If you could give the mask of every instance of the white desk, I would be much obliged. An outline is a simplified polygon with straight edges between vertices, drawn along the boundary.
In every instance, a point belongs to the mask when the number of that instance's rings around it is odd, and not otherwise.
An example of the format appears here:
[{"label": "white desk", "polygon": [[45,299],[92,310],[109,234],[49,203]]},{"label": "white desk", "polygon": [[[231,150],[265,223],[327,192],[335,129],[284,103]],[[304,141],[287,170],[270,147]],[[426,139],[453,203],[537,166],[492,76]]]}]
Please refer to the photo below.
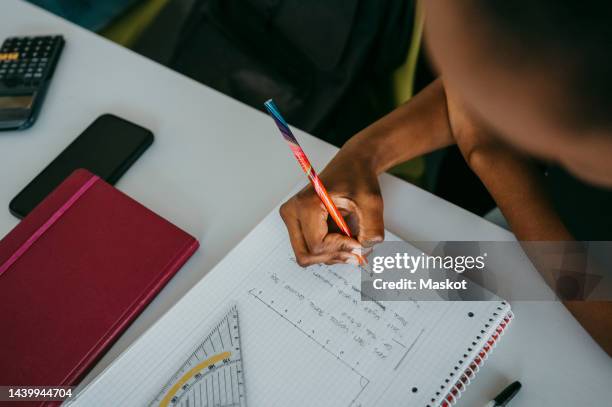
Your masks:
[{"label": "white desk", "polygon": [[[152,146],[118,183],[119,188],[198,238],[202,247],[104,357],[85,380],[89,381],[114,359],[206,273],[267,213],[274,207],[303,176],[269,118],[263,114],[95,35],[18,0],[3,0],[0,4],[0,36],[62,33],[67,42],[39,120],[29,131],[0,133],[0,237],[17,224],[7,209],[10,199],[93,120],[102,113],[111,112],[150,128],[157,138]],[[464,396],[459,406],[481,406],[510,380],[519,379],[525,384],[512,406],[567,406],[600,405],[608,400],[612,375],[612,361],[592,340],[561,305],[556,303],[514,303],[516,319],[501,345],[487,362],[486,367]],[[385,215],[387,228],[409,241],[444,240],[510,240],[512,235],[480,218],[413,186],[389,176],[382,176],[386,208]],[[297,136],[317,167],[321,169],[337,149],[298,130]],[[539,276],[530,270],[525,277],[539,282]]]}]

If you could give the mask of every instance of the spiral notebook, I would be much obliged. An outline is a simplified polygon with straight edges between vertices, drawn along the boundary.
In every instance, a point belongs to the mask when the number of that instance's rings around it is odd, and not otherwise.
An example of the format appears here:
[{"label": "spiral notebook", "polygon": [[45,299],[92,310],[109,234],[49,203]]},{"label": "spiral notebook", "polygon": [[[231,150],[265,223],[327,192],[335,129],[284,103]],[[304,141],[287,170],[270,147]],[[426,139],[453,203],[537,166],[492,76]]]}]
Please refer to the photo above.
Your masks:
[{"label": "spiral notebook", "polygon": [[[474,302],[411,301],[378,303],[359,300],[360,275],[352,266],[312,266],[304,270],[295,263],[286,230],[275,209],[206,276],[70,403],[75,406],[149,406],[198,347],[219,326],[218,322],[233,305],[240,315],[241,360],[247,406],[385,406],[394,405],[417,406],[450,406],[457,401],[497,343],[512,319],[510,308],[506,301]],[[209,399],[195,397],[174,400],[170,405],[197,407],[209,405]],[[217,399],[212,406],[232,405],[222,399]],[[389,233],[387,240],[400,240]]]}]

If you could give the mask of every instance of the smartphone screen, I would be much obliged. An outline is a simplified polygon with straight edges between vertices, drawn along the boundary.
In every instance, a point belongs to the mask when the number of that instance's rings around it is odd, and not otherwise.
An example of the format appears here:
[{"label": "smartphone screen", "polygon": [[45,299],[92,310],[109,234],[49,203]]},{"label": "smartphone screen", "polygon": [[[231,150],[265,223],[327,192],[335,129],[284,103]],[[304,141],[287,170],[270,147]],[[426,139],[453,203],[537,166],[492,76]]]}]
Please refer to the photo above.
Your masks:
[{"label": "smartphone screen", "polygon": [[84,168],[99,176],[110,184],[116,183],[119,179],[136,160],[153,142],[153,134],[148,130],[133,123],[110,114],[106,114],[99,117],[63,151],[10,202],[9,207],[11,213],[20,218],[24,217],[66,178],[76,169]]}]

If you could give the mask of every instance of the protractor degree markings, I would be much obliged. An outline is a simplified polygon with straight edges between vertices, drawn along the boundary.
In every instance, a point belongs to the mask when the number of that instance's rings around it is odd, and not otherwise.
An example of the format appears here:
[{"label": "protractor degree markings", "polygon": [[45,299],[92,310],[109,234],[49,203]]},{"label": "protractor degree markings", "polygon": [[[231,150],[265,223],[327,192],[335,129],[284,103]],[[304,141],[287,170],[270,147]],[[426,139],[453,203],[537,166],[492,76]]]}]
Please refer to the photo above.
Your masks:
[{"label": "protractor degree markings", "polygon": [[[169,406],[172,401],[176,405],[175,399],[177,402],[181,398],[174,398],[177,393],[182,390],[184,385],[193,377],[199,374],[203,370],[216,365],[214,364],[228,358],[232,355],[230,352],[224,352],[209,358],[193,367],[181,376],[168,391],[159,405],[163,407]],[[187,392],[182,392],[181,396],[189,393]],[[206,376],[205,372],[202,376]]]},{"label": "protractor degree markings", "polygon": [[244,381],[241,360],[241,356],[237,309],[233,306],[230,311],[212,328],[182,365],[161,389],[159,395],[151,402],[150,407],[213,407],[224,407],[234,405],[245,407]]},{"label": "protractor degree markings", "polygon": [[[168,400],[169,400],[169,404],[160,403],[160,406],[174,406],[183,401],[184,398],[188,397],[198,384],[201,390],[201,383],[206,383],[206,393],[211,395],[213,399],[211,404],[218,405],[221,401],[221,391],[219,375],[221,371],[225,371],[233,366],[238,364],[240,361],[231,361],[207,370],[207,366],[205,365],[198,370],[204,371],[198,379],[186,389],[183,387],[195,374],[184,380],[183,379],[187,374],[181,378],[181,380],[174,385],[177,386],[180,382],[181,384]],[[168,395],[169,395],[173,392],[169,390]],[[223,353],[216,356],[222,356],[223,356]],[[226,394],[226,401],[227,399],[227,391]],[[220,404],[224,406],[226,404]]]}]

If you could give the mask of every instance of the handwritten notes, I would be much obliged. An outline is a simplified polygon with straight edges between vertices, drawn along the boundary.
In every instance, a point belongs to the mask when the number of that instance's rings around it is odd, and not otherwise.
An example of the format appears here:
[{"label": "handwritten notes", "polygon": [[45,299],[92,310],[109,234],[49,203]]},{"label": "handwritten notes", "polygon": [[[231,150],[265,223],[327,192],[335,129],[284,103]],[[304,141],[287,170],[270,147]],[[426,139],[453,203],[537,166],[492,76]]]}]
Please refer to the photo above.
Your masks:
[{"label": "handwritten notes", "polygon": [[231,304],[235,304],[240,314],[240,336],[247,405],[268,407],[298,405],[362,407],[396,405],[437,405],[453,382],[462,360],[472,358],[503,316],[499,302],[399,301],[362,301],[360,269],[348,265],[299,267],[295,262],[286,231],[277,211],[273,211],[231,252],[83,392],[70,406],[147,405],[209,332]]},{"label": "handwritten notes", "polygon": [[[361,399],[365,399],[370,390],[377,391],[371,384],[389,382],[401,366],[431,320],[424,315],[432,308],[417,302],[383,303],[372,301],[362,301],[360,289],[360,274],[362,270],[354,266],[334,266],[318,265],[302,268],[297,265],[294,258],[287,258],[288,249],[283,242],[277,246],[243,285],[251,298],[266,308],[269,318],[281,319],[336,358],[338,362],[344,364],[357,374],[364,384],[360,396],[351,401],[351,405],[361,405]],[[445,307],[436,306],[441,311]]]}]

